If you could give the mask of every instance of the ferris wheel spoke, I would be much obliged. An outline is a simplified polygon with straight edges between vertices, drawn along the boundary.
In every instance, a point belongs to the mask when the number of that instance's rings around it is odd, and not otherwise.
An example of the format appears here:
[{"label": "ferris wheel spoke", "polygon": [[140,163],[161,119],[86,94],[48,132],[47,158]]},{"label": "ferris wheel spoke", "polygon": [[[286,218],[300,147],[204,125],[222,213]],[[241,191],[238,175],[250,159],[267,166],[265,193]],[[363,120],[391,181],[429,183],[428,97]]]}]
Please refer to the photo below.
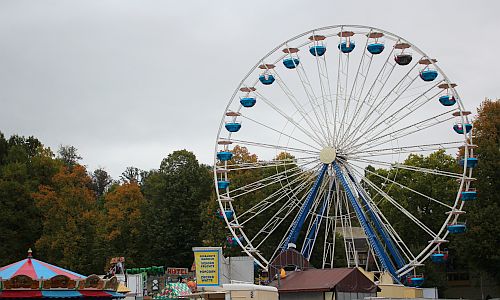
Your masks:
[{"label": "ferris wheel spoke", "polygon": [[[229,193],[232,198],[236,198],[240,197],[245,194],[255,191],[259,189],[279,182],[286,179],[287,177],[287,173],[291,173],[288,177],[296,175],[302,171],[298,165],[297,167],[286,169],[280,172],[271,175],[259,180],[252,182],[240,187],[230,190]],[[240,191],[242,193],[236,193]]]},{"label": "ferris wheel spoke", "polygon": [[[240,197],[246,194],[251,193],[264,188],[280,182],[295,175],[301,175],[299,174],[307,171],[300,167],[302,166],[298,166],[287,170],[286,169],[282,171],[262,179],[243,186],[230,191],[229,194],[233,199]],[[318,161],[313,161],[302,165],[303,167],[309,164],[317,162]],[[290,172],[292,174],[286,174]],[[240,193],[235,194],[239,191]]]},{"label": "ferris wheel spoke", "polygon": [[[296,162],[294,161],[289,161],[284,160],[280,161],[275,161],[263,163],[254,163],[252,166],[251,164],[237,167],[233,165],[233,167],[227,167],[227,171],[229,172],[247,170],[257,169],[272,168],[291,166],[296,166]],[[311,157],[312,160],[315,157]]]},{"label": "ferris wheel spoke", "polygon": [[301,253],[309,260],[314,249],[316,242],[317,237],[324,219],[327,219],[325,214],[329,202],[331,197],[331,187],[330,182],[324,181],[318,193],[312,208],[309,213],[310,216],[310,220],[308,228],[306,232],[306,237],[303,242]]},{"label": "ferris wheel spoke", "polygon": [[[320,126],[320,128],[326,141],[329,141],[330,136],[328,132],[323,131],[323,127],[326,127],[328,131],[328,121],[326,113],[322,114],[321,111],[321,106],[317,100],[315,93],[306,71],[303,66],[303,64],[299,64],[295,69],[299,79],[301,82],[304,91],[307,97],[312,104],[312,109],[317,121]],[[315,109],[318,108],[319,112]],[[322,93],[324,96],[323,90]]]},{"label": "ferris wheel spoke", "polygon": [[255,217],[264,212],[279,202],[286,197],[292,197],[289,195],[295,196],[310,183],[310,179],[315,176],[308,172],[302,172],[300,175],[294,178],[285,185],[279,190],[274,192],[246,211],[240,214],[239,213],[240,218],[250,214],[250,216],[243,221],[242,224],[247,223]]},{"label": "ferris wheel spoke", "polygon": [[[363,104],[359,101],[363,92],[368,76],[371,67],[371,63],[373,59],[373,55],[370,56],[364,52],[363,57],[358,68],[358,71],[354,81],[354,83],[349,97],[354,97],[356,104],[353,110],[353,116],[349,119],[351,119],[347,128],[340,139],[341,141],[344,135],[350,131],[353,124],[357,118],[358,113]],[[356,86],[358,77],[363,77],[363,79],[358,92]],[[365,59],[368,55],[368,61],[369,62],[365,63]],[[368,65],[364,65],[364,63],[367,64]]]},{"label": "ferris wheel spoke", "polygon": [[[262,245],[274,232],[288,217],[294,210],[300,207],[300,203],[304,201],[307,196],[312,188],[312,182],[308,185],[302,185],[300,189],[294,193],[285,204],[279,208],[278,212],[262,227],[252,240],[252,242],[258,238],[260,238],[256,248],[260,248]],[[273,255],[270,257],[273,257],[280,248],[282,244],[286,238],[285,234],[282,239],[275,249]],[[302,191],[306,191],[300,198],[296,198]],[[293,223],[292,223],[287,231],[289,231]]]},{"label": "ferris wheel spoke", "polygon": [[[363,52],[362,57],[358,66],[357,70],[349,95],[350,98],[354,96],[355,100],[361,94],[365,86],[366,82],[373,58],[373,55],[369,55],[366,50],[370,39],[367,38],[363,49],[365,49]],[[363,78],[360,84],[360,87],[358,87],[358,78]],[[359,104],[357,101],[354,111],[356,111]],[[373,29],[368,32],[368,35],[372,33]],[[367,62],[364,61],[367,60]]]},{"label": "ferris wheel spoke", "polygon": [[299,102],[291,90],[282,79],[279,74],[275,69],[273,73],[277,76],[276,80],[281,89],[295,108],[302,116],[304,120],[309,126],[315,134],[320,133],[322,134],[322,137],[318,136],[318,139],[323,143],[319,145],[326,145],[325,133],[322,128],[315,125],[315,122],[318,124],[322,124],[316,113],[315,108],[316,104],[315,101],[310,101],[312,108],[317,121],[314,121],[304,109],[304,105]]},{"label": "ferris wheel spoke", "polygon": [[413,166],[408,165],[400,163],[391,163],[383,161],[376,160],[370,159],[357,158],[353,158],[348,161],[358,161],[356,162],[371,164],[380,166],[389,167],[395,169],[401,169],[423,173],[428,174],[443,176],[449,177],[457,179],[462,178],[464,174],[445,171],[435,169],[431,169]]},{"label": "ferris wheel spoke", "polygon": [[[376,128],[383,124],[385,125],[385,128],[389,128],[395,125],[404,119],[408,117],[424,105],[429,102],[435,97],[441,93],[439,91],[430,96],[425,95],[439,85],[437,84],[431,87],[410,101],[409,100],[410,105],[404,105],[397,111],[376,124],[375,124],[384,114],[380,114],[378,118],[374,120],[371,124],[366,127],[370,129],[369,133],[370,132],[367,136],[368,139],[373,136],[376,136],[382,133],[384,129],[379,130],[378,132],[374,133]],[[408,111],[400,117],[397,117],[398,114],[406,109]],[[422,103],[418,102],[419,99],[425,99]],[[382,110],[387,112],[390,106]]]},{"label": "ferris wheel spoke", "polygon": [[[350,178],[352,183],[358,192],[358,197],[362,199],[364,203],[364,207],[368,213],[367,215],[371,218],[373,224],[375,225],[374,230],[380,235],[391,255],[396,262],[398,267],[399,268],[405,265],[403,257],[401,253],[405,256],[408,261],[415,257],[384,215],[377,205],[374,203],[369,194],[359,183]],[[353,173],[359,175],[359,173],[352,169],[345,161],[342,165],[346,169],[348,174],[352,174]],[[400,253],[397,249],[401,251]]]},{"label": "ferris wheel spoke", "polygon": [[[384,246],[382,239],[376,232],[382,233],[381,227],[371,223],[379,220],[373,218],[373,213],[369,211],[364,211],[362,207],[364,201],[360,194],[360,192],[356,186],[357,181],[354,178],[348,171],[342,162],[338,163],[334,162],[333,165],[336,175],[341,182],[343,187],[346,192],[350,202],[363,229],[371,246],[374,250],[383,266],[395,278],[395,269],[394,264]],[[355,255],[355,245],[353,242],[352,247]],[[355,261],[356,267],[358,267],[358,261],[356,258]]]},{"label": "ferris wheel spoke", "polygon": [[240,162],[230,163],[218,165],[216,167],[217,170],[222,170],[226,169],[231,171],[240,169],[241,168],[247,168],[256,167],[258,168],[270,166],[281,166],[287,164],[295,164],[300,161],[304,161],[304,162],[308,161],[312,159],[317,159],[317,156],[311,156],[307,157],[299,157],[279,159],[275,159],[267,161],[245,162]]},{"label": "ferris wheel spoke", "polygon": [[[292,124],[302,132],[314,141],[319,145],[321,145],[321,138],[315,133],[316,129],[310,127],[313,133],[306,129],[302,126],[291,116],[290,116],[276,106],[275,104],[260,93],[256,92],[256,93],[264,102],[278,113],[285,119]],[[301,111],[298,111],[300,115],[304,118],[304,115],[299,112]]]},{"label": "ferris wheel spoke", "polygon": [[453,146],[443,147],[445,146],[442,147],[437,147],[433,150],[430,148],[423,148],[412,150],[404,149],[396,147],[394,150],[378,151],[367,151],[360,155],[350,155],[347,157],[351,159],[362,158],[380,157],[385,156],[392,156],[402,154],[409,154],[421,152],[433,152],[439,150],[443,150],[454,149],[458,147]]},{"label": "ferris wheel spoke", "polygon": [[[333,176],[330,176],[330,187],[328,199],[328,205],[326,209],[325,226],[323,242],[323,259],[322,266],[323,270],[328,264],[333,269],[333,259],[335,255],[335,241],[337,225],[338,207],[337,203],[338,199],[337,195],[338,193],[338,185]],[[332,206],[333,208],[333,218],[329,216],[331,216]],[[332,191],[333,186],[334,190]]]},{"label": "ferris wheel spoke", "polygon": [[[442,113],[420,121],[418,121],[412,124],[385,134],[376,136],[372,138],[348,148],[350,152],[351,151],[355,151],[361,149],[363,150],[367,148],[359,148],[363,146],[372,147],[376,147],[382,145],[391,141],[396,140],[402,137],[407,137],[415,133],[432,128],[433,127],[444,122],[451,120],[455,117],[452,116],[447,118],[444,117],[451,112],[455,111],[457,109],[453,109]],[[380,142],[375,144],[374,142],[380,140]]]},{"label": "ferris wheel spoke", "polygon": [[[439,204],[449,209],[453,209],[453,207],[434,198],[417,191],[402,184],[394,180],[388,178],[355,164],[351,162],[352,163],[348,163],[355,168],[359,169],[360,171],[353,170],[357,175],[365,177],[362,172],[366,172],[371,174],[384,180],[397,185],[399,187],[414,193],[429,200]],[[403,165],[399,165],[395,168],[397,168],[409,170],[423,172],[423,173],[447,176],[457,178],[454,176],[450,176],[455,173],[448,172],[429,173],[436,170],[417,168],[421,170],[413,168],[408,169],[401,166]],[[446,174],[450,173],[452,174]]]},{"label": "ferris wheel spoke", "polygon": [[366,148],[361,151],[360,150],[349,152],[348,158],[362,158],[376,156],[392,155],[404,153],[425,152],[433,152],[439,150],[444,150],[457,148],[463,145],[465,141],[458,141],[437,143],[417,145],[400,146],[385,148],[378,148],[374,147]]},{"label": "ferris wheel spoke", "polygon": [[372,189],[385,199],[412,221],[424,231],[428,234],[433,238],[439,236],[435,233],[422,222],[414,216],[400,204],[386,193],[370,180],[361,173],[359,172],[355,172],[360,176],[362,180],[368,184]]},{"label": "ferris wheel spoke", "polygon": [[[347,96],[347,81],[345,86],[346,92],[347,102],[345,106],[345,110],[340,125],[339,134],[341,134],[340,138],[338,142],[341,143],[342,138],[346,131],[348,131],[351,125],[358,108],[359,102],[357,97],[360,97],[366,83],[368,77],[368,73],[370,69],[373,57],[373,55],[368,55],[368,53],[364,50],[353,81],[350,92]],[[348,113],[351,101],[354,98],[356,105],[353,110],[354,112],[353,116],[347,116],[350,113]],[[344,122],[346,115],[351,121],[348,126],[343,132],[344,126]],[[358,93],[358,78],[363,77],[361,87]],[[366,49],[368,45],[369,39],[366,39],[365,45],[363,49]],[[365,66],[365,58],[367,58],[368,62]],[[372,30],[371,31],[367,34],[371,34]]]},{"label": "ferris wheel spoke", "polygon": [[234,199],[255,191],[291,178],[305,172],[309,172],[312,168],[306,168],[306,166],[314,163],[319,164],[318,160],[304,163],[293,168],[287,169],[284,170],[258,180],[254,182],[249,183],[243,186],[230,190],[228,194]]},{"label": "ferris wheel spoke", "polygon": [[327,102],[330,102],[330,106],[332,105],[331,102],[333,101],[331,92],[331,88],[328,71],[326,59],[326,55],[321,56],[315,56],[316,63],[321,93],[322,97],[324,118],[327,132],[328,136],[328,142],[331,143],[333,142],[333,138],[332,133],[330,129],[330,121],[328,115],[329,115]]},{"label": "ferris wheel spoke", "polygon": [[[385,123],[389,128],[393,126],[419,109],[432,100],[442,92],[439,91],[427,97],[427,93],[431,92],[434,88],[438,86],[437,84],[430,87],[430,88],[419,94],[415,98],[415,95],[412,95],[412,99],[408,102],[410,104],[405,104],[399,109],[395,112],[378,123],[374,125],[370,126],[370,128],[375,128],[379,126],[379,124]],[[399,117],[398,116],[399,113],[406,110],[407,112],[403,116]],[[382,115],[380,115],[379,118],[380,119]],[[421,102],[418,100],[422,100]]]},{"label": "ferris wheel spoke", "polygon": [[[353,128],[353,133],[347,132],[342,133],[341,139],[341,143],[345,143],[345,140],[350,138],[350,136],[355,135],[359,131],[361,127],[377,109],[378,105],[374,105],[376,100],[380,95],[390,78],[395,68],[396,64],[391,60],[389,60],[390,56],[389,55],[380,70],[373,82],[370,88],[363,99],[361,104],[355,113],[353,117],[349,126],[351,128]],[[393,89],[395,89],[408,75],[416,66],[415,64]],[[363,117],[360,113],[365,104],[369,107],[367,112]],[[361,122],[357,124],[358,116],[361,117]]]},{"label": "ferris wheel spoke", "polygon": [[309,143],[304,142],[290,135],[284,133],[269,126],[251,118],[247,116],[243,115],[241,115],[242,118],[253,122],[266,128],[289,138],[302,144],[310,147],[314,149],[317,149],[317,147],[309,144]]},{"label": "ferris wheel spoke", "polygon": [[253,146],[278,150],[282,150],[288,152],[298,153],[312,155],[310,154],[318,155],[320,151],[320,150],[315,148],[317,151],[310,150],[293,147],[279,145],[277,144],[270,144],[258,142],[249,141],[236,139],[232,139],[230,140],[239,144],[250,146]]},{"label": "ferris wheel spoke", "polygon": [[[340,136],[343,134],[343,130],[345,119],[347,116],[351,100],[351,96],[349,98],[347,94],[348,92],[349,66],[350,57],[349,54],[344,54],[340,52],[340,58],[341,56],[339,67],[339,74],[346,76],[343,80],[339,80],[338,84],[341,87],[338,89],[343,96],[343,99],[347,99],[346,104],[345,102],[344,108],[339,126],[338,132],[336,136]],[[337,140],[336,142],[337,146],[340,141]],[[341,58],[345,56],[345,61]],[[342,87],[342,83],[345,85]]]},{"label": "ferris wheel spoke", "polygon": [[[361,133],[365,132],[367,128],[371,128],[369,126],[365,126],[370,122],[372,114],[378,111],[382,111],[382,115],[385,108],[383,106],[388,100],[392,94],[395,94],[395,98],[393,101],[393,103],[408,89],[419,76],[417,75],[412,77],[410,74],[413,68],[407,72],[403,78],[396,83],[389,91],[376,105],[372,105],[371,109],[369,109],[365,116],[362,117],[360,123],[356,124],[355,128],[352,134],[348,134],[342,141],[344,143],[352,137],[355,137],[357,133],[361,132]],[[380,95],[394,69],[395,64],[393,62],[393,66],[390,73],[386,78],[384,83],[378,92],[375,99],[377,99]],[[354,139],[354,143],[361,138],[359,137]],[[416,67],[416,63],[414,67]]]}]

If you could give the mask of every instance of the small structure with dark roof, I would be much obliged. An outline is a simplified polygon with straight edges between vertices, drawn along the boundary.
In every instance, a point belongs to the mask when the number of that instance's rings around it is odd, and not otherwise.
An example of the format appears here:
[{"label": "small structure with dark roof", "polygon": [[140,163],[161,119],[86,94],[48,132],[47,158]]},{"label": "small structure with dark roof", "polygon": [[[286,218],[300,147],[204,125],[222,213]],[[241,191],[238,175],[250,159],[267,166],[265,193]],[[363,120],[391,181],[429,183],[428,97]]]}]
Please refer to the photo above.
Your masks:
[{"label": "small structure with dark roof", "polygon": [[285,278],[273,281],[271,285],[277,287],[281,300],[293,300],[297,299],[310,300],[321,300],[334,299],[338,300],[349,299],[363,299],[366,297],[376,297],[379,290],[375,283],[365,276],[361,271],[356,268],[335,268],[333,269],[310,269],[303,271],[299,271],[289,272]]},{"label": "small structure with dark roof", "polygon": [[269,277],[272,281],[277,276],[282,268],[284,269],[292,266],[299,269],[303,270],[308,269],[313,267],[305,257],[299,252],[294,248],[290,248],[282,252],[277,255],[270,264],[269,273]]}]

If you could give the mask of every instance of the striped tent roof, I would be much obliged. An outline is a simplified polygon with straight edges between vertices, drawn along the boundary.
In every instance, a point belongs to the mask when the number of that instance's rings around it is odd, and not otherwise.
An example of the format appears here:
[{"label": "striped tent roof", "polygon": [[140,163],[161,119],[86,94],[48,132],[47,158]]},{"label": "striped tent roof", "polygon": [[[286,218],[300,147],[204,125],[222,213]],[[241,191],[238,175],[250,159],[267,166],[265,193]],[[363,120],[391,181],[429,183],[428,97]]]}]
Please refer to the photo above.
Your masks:
[{"label": "striped tent roof", "polygon": [[39,260],[35,259],[31,257],[31,252],[29,252],[28,258],[11,264],[0,268],[0,278],[3,280],[7,280],[15,276],[20,275],[25,275],[35,280],[45,279],[49,279],[57,275],[64,275],[68,277],[73,280],[85,279],[86,276],[61,268]]},{"label": "striped tent roof", "polygon": [[118,299],[125,298],[125,295],[112,291],[88,290],[87,291],[83,290],[75,291],[77,290],[24,290],[6,290],[0,291],[0,299],[57,299],[63,299],[79,298],[83,300],[86,299],[98,298],[99,299]]}]

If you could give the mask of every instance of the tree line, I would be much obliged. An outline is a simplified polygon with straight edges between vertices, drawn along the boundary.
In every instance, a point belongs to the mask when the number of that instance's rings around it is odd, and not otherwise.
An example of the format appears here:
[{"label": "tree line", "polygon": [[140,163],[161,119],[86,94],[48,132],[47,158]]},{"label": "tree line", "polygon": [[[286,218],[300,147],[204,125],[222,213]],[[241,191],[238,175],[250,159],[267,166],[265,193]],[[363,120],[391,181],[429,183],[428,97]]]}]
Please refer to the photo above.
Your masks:
[{"label": "tree line", "polygon": [[[186,150],[174,151],[161,161],[158,168],[146,171],[133,167],[128,167],[116,181],[102,168],[91,171],[80,163],[82,158],[73,146],[61,146],[56,154],[34,137],[11,136],[7,138],[0,134],[0,266],[22,259],[29,246],[34,248],[36,257],[85,274],[104,273],[110,257],[125,256],[128,268],[155,265],[190,267],[193,260],[191,248],[195,246],[225,246],[225,255],[241,255],[241,249],[226,247],[227,228],[216,215],[218,207],[214,194],[211,167],[199,163],[194,154]],[[479,108],[474,123],[474,143],[479,147],[473,151],[480,161],[474,172],[479,198],[465,207],[468,231],[463,235],[449,236],[450,261],[444,265],[427,264],[425,272],[431,284],[445,286],[445,271],[464,270],[488,274],[499,282],[500,256],[497,249],[500,242],[500,227],[496,219],[500,212],[499,180],[500,174],[500,100],[486,100]],[[384,178],[398,178],[398,182],[437,199],[453,199],[456,192],[456,183],[451,179],[401,170],[397,174],[387,169],[367,167],[364,176],[389,194],[419,219],[430,226],[440,226],[445,210],[428,199],[417,197],[406,190],[392,186],[390,191]],[[398,216],[399,212],[382,199],[377,199],[387,218],[394,220],[393,226],[402,236],[403,240],[411,241],[408,247],[417,249],[429,242],[410,223]],[[452,157],[441,150],[426,156],[411,154],[404,164],[452,172],[458,172],[458,154]],[[270,175],[274,168],[250,169],[231,172],[231,187],[236,188]],[[235,205],[237,209],[247,209],[256,204],[263,195],[269,194],[280,187],[276,185],[270,185],[256,193],[244,195]],[[257,163],[258,157],[244,147],[234,146],[232,162]],[[252,233],[269,219],[263,216],[244,230]],[[280,153],[275,160],[294,159],[288,153]],[[338,266],[342,266],[342,251],[337,251]],[[262,252],[274,250],[263,245]],[[320,266],[320,262],[312,261],[313,265]],[[268,245],[275,245],[277,241],[270,241]],[[290,171],[294,169],[293,164],[289,164]]]},{"label": "tree line", "polygon": [[7,138],[0,132],[0,254],[0,265],[5,265],[23,258],[28,248],[34,248],[36,257],[85,274],[102,273],[106,270],[109,257],[126,256],[128,267],[153,265],[190,266],[192,262],[192,247],[201,244],[201,209],[210,199],[213,185],[209,167],[198,162],[194,154],[186,150],[175,151],[162,160],[158,169],[142,171],[134,167],[127,168],[118,180],[114,180],[104,169],[100,168],[91,172],[80,162],[81,158],[73,146],[63,146],[55,153],[34,137],[22,137],[15,135]]}]

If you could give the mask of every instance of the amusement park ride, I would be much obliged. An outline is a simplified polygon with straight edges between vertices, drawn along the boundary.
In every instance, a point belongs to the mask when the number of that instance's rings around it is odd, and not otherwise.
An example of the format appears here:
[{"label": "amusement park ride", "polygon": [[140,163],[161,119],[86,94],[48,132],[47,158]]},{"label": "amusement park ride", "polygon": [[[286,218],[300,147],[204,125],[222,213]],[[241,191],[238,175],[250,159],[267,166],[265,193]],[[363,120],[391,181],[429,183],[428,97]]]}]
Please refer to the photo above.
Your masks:
[{"label": "amusement park ride", "polygon": [[[347,238],[355,225],[363,229],[371,254],[375,256],[379,270],[389,272],[395,281],[414,286],[422,285],[424,278],[415,271],[428,259],[437,263],[445,262],[449,253],[441,250],[449,234],[458,234],[466,231],[466,224],[457,220],[464,212],[464,203],[477,197],[473,184],[472,170],[478,162],[473,153],[472,126],[469,119],[470,112],[466,111],[455,87],[433,58],[405,39],[387,31],[366,26],[338,25],[311,30],[283,42],[263,57],[246,75],[236,89],[223,114],[216,142],[214,176],[221,216],[231,232],[230,243],[237,245],[263,269],[268,269],[273,258],[291,248],[296,249],[309,261],[314,253],[322,253],[322,268],[333,268],[335,251],[342,247],[349,267],[359,266],[355,242]],[[428,176],[452,178],[457,181],[455,199],[435,199],[423,190],[418,190],[401,182],[401,176],[383,176],[369,169],[369,165],[398,172],[416,173]],[[410,153],[429,154],[438,150],[452,151],[461,148],[460,172],[451,172],[404,164]],[[410,211],[411,199],[404,206],[390,195],[390,188],[398,188],[428,201],[443,210],[439,226],[427,224]],[[417,250],[391,224],[396,221],[386,216],[387,207],[398,212],[398,218],[404,219],[430,242]],[[231,175],[243,170],[261,170],[265,175],[241,186],[232,184]],[[253,162],[234,162],[232,149],[237,145],[244,146],[264,160]],[[256,200],[249,205],[240,201],[252,194]],[[374,178],[382,179],[383,187],[374,182]],[[335,240],[343,236],[343,246]]]}]

